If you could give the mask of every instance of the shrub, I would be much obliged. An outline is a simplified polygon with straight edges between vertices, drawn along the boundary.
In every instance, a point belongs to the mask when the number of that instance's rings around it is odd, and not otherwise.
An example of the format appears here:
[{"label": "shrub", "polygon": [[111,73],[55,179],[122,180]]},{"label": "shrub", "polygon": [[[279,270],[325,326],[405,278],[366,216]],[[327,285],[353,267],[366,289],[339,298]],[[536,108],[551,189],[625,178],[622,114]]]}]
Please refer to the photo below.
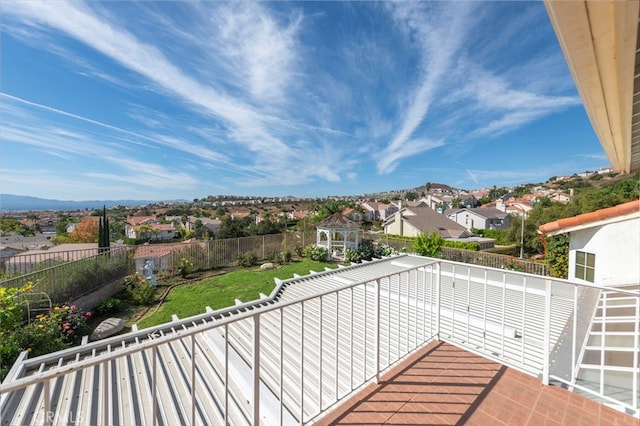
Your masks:
[{"label": "shrub", "polygon": [[0,336],[4,332],[12,330],[20,326],[23,321],[23,303],[22,294],[29,292],[33,287],[33,283],[30,282],[19,288],[10,288],[0,287]]},{"label": "shrub", "polygon": [[137,286],[132,290],[130,292],[129,296],[132,302],[141,305],[146,305],[152,303],[155,299],[155,287],[147,280],[142,284]]},{"label": "shrub", "polygon": [[381,245],[374,248],[371,241],[365,240],[361,246],[357,250],[351,249],[347,249],[345,253],[345,261],[349,263],[359,263],[365,260],[371,260],[374,258],[380,258],[393,255],[398,254],[397,250],[387,245]]},{"label": "shrub", "polygon": [[92,310],[95,314],[100,315],[104,315],[119,312],[122,308],[122,303],[120,299],[111,297],[95,305]]},{"label": "shrub", "polygon": [[125,277],[123,285],[125,290],[128,292],[132,291],[135,287],[143,284],[146,280],[146,279],[136,272],[135,274],[132,274]]},{"label": "shrub", "polygon": [[193,261],[192,263],[189,259],[182,257],[174,268],[180,273],[181,277],[186,278],[186,277],[190,271],[194,266]]},{"label": "shrub", "polygon": [[0,380],[3,380],[20,353],[24,349],[17,338],[16,333],[22,329],[23,317],[23,305],[21,295],[31,290],[33,284],[30,282],[19,288],[10,288],[0,287]]},{"label": "shrub", "polygon": [[423,256],[432,257],[437,257],[440,253],[444,240],[438,232],[434,230],[431,234],[425,232],[420,234],[416,239],[413,244],[413,248],[416,253]]},{"label": "shrub", "polygon": [[282,264],[286,264],[290,262],[292,257],[292,255],[291,251],[287,249],[280,253],[278,257],[278,263]]},{"label": "shrub", "polygon": [[250,267],[256,265],[258,261],[258,259],[257,255],[253,252],[249,252],[247,253],[238,255],[237,259],[238,265],[242,266],[243,267]]},{"label": "shrub", "polygon": [[82,336],[88,334],[87,320],[91,316],[90,312],[84,312],[76,306],[67,304],[56,306],[47,314],[39,314],[31,324],[24,324],[22,308],[21,295],[31,289],[31,284],[18,289],[10,289],[0,288],[0,317],[3,321],[0,330],[0,380],[4,378],[20,353],[25,350],[30,352],[31,356],[38,356],[64,349],[79,341]]},{"label": "shrub", "polygon": [[349,248],[345,251],[345,262],[348,263],[359,263],[362,261],[361,252],[360,254],[359,250],[356,250]]},{"label": "shrub", "polygon": [[328,249],[324,247],[313,244],[311,244],[304,248],[304,256],[309,258],[315,261],[326,261],[328,257]]},{"label": "shrub", "polygon": [[386,245],[381,245],[375,248],[375,257],[382,257],[393,256],[398,254],[398,251],[394,248],[390,246]]},{"label": "shrub", "polygon": [[504,263],[504,268],[515,271],[524,272],[526,271],[525,265],[521,262],[519,261],[514,258],[508,258]]},{"label": "shrub", "polygon": [[67,348],[71,346],[72,338],[68,336],[64,336],[59,327],[57,321],[46,315],[43,318],[19,328],[15,333],[14,340],[19,350],[18,355],[20,351],[27,350],[31,356],[37,356],[46,354]]},{"label": "shrub", "polygon": [[276,251],[270,251],[266,253],[265,258],[266,261],[274,263],[279,262],[280,262],[280,253],[279,253]]},{"label": "shrub", "polygon": [[124,282],[124,288],[128,299],[135,303],[144,305],[149,304],[155,300],[155,289],[151,282],[143,277],[138,273],[126,276]]},{"label": "shrub", "polygon": [[543,243],[545,249],[544,260],[548,264],[550,271],[552,277],[564,278],[565,280],[568,276],[569,258],[569,234],[562,234],[560,235],[544,238]]},{"label": "shrub", "polygon": [[[68,340],[70,342],[83,336],[88,333],[87,319],[91,317],[91,312],[85,312],[75,305],[63,304],[65,305],[53,307],[48,319],[52,322],[51,326],[57,327],[63,338]],[[41,323],[43,319],[38,318]]]},{"label": "shrub", "polygon": [[481,236],[488,238],[492,238],[496,240],[494,244],[501,245],[505,245],[510,244],[505,237],[505,230],[499,229],[493,229],[495,230],[487,229],[474,229],[474,233]]},{"label": "shrub", "polygon": [[305,249],[301,246],[300,245],[296,245],[296,246],[294,249],[295,252],[298,257],[303,257],[305,253]]},{"label": "shrub", "polygon": [[480,249],[480,244],[476,242],[451,241],[448,241],[444,240],[441,246],[461,249],[475,251],[479,251]]}]

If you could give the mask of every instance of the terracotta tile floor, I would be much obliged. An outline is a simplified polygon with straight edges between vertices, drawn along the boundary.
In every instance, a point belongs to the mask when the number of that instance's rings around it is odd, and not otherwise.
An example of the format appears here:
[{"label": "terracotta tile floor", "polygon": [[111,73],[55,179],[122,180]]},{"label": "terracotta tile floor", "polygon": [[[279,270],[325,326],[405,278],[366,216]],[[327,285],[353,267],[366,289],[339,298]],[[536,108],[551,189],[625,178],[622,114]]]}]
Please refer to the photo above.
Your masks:
[{"label": "terracotta tile floor", "polygon": [[388,424],[419,425],[586,425],[590,426],[607,425],[629,425],[640,426],[640,420],[558,387],[542,385],[539,380],[443,342],[433,342],[384,376],[378,385],[372,384],[318,421],[317,425],[365,425]]}]

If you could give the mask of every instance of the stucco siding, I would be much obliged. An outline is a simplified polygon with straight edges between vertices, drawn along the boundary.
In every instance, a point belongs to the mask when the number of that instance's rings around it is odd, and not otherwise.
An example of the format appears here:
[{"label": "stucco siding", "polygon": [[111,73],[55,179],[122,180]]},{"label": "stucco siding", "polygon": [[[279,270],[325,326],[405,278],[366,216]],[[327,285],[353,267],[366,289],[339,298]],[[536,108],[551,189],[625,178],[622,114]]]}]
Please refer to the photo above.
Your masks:
[{"label": "stucco siding", "polygon": [[583,282],[575,277],[576,250],[595,254],[594,284],[611,286],[640,283],[640,223],[640,219],[634,219],[571,232],[569,260],[569,280]]}]

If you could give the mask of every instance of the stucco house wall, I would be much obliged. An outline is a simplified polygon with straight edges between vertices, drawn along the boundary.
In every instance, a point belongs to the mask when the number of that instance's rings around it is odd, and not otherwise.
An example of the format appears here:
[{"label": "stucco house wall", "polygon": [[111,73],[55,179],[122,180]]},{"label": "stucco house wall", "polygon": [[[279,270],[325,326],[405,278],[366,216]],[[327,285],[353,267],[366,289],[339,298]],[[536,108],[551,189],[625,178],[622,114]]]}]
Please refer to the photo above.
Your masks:
[{"label": "stucco house wall", "polygon": [[402,219],[400,214],[395,213],[392,220],[391,217],[384,225],[384,233],[386,234],[399,235],[409,237],[416,237],[420,235],[421,231]]},{"label": "stucco house wall", "polygon": [[603,286],[613,286],[640,283],[640,217],[627,220],[593,227],[570,232],[569,259],[569,274],[568,279],[572,281],[587,282],[575,277],[576,265],[576,252],[580,251],[595,254],[594,283]]}]

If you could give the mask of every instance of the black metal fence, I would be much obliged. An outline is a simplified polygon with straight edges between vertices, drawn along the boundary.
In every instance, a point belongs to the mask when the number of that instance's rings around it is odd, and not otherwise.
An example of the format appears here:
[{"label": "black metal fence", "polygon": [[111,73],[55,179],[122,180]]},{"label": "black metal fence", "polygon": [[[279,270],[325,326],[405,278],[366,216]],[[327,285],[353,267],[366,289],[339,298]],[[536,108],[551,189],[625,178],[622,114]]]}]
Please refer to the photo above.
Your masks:
[{"label": "black metal fence", "polygon": [[[35,285],[34,291],[46,292],[54,303],[61,303],[101,287],[136,271],[136,252],[141,246],[127,246],[112,249],[108,252],[50,266],[39,267],[34,271],[0,281],[0,287],[20,287],[30,282]],[[193,264],[193,270],[205,270],[234,264],[240,255],[254,253],[259,260],[269,259],[286,250],[294,252],[316,242],[316,231],[308,231],[217,240],[189,243],[161,244],[153,245],[156,252],[166,253],[167,259],[161,268],[155,271],[169,274],[176,273],[174,267],[183,257]],[[485,252],[442,247],[440,257],[449,260],[496,268],[509,269],[540,275],[549,275],[549,270],[546,264],[521,260],[515,257]],[[363,233],[362,239],[375,239],[380,244],[386,244],[400,251],[412,252],[413,240],[397,238],[375,238]]]},{"label": "black metal fence", "polygon": [[[136,268],[135,260],[136,252],[142,246],[125,246],[112,249],[108,252],[54,265],[41,264],[32,271],[0,281],[0,287],[20,287],[28,283],[34,284],[34,291],[47,293],[54,303],[62,303],[68,301],[70,297],[77,297],[135,272]],[[181,258],[185,258],[193,264],[195,270],[205,270],[234,264],[240,255],[254,253],[258,259],[267,259],[286,250],[293,252],[298,248],[303,248],[307,245],[315,242],[315,231],[288,233],[187,243],[163,244],[153,244],[154,251],[167,253],[166,271],[171,271],[170,267],[178,264]]]}]

